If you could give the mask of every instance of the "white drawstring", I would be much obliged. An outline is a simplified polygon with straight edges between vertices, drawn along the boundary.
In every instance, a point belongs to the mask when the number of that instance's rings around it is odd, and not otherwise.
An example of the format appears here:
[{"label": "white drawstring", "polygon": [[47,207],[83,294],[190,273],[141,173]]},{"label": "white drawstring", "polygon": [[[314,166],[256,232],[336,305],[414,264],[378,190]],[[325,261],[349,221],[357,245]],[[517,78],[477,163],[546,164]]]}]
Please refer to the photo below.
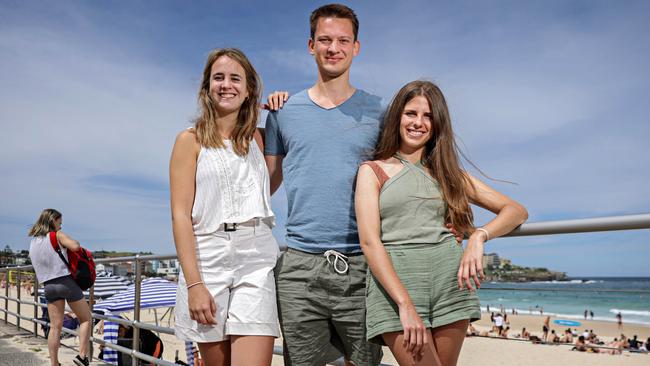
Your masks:
[{"label": "white drawstring", "polygon": [[[348,270],[348,266],[347,259],[348,257],[334,250],[329,250],[324,253],[324,255],[327,259],[328,263],[333,265],[333,267],[337,273],[341,274],[345,274]],[[339,259],[343,263],[344,267],[341,271],[338,267]],[[331,256],[335,257],[334,261],[332,264]]]}]

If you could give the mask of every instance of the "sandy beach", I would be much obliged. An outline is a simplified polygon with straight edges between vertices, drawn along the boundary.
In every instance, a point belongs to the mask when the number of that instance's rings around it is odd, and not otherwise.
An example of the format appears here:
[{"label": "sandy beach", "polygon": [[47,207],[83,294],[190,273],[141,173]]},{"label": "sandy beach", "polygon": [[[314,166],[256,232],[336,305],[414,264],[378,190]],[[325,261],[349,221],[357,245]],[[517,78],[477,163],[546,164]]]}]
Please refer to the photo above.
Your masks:
[{"label": "sandy beach", "polygon": [[[641,339],[645,341],[650,335],[650,327],[646,326],[629,323],[624,323],[622,329],[619,330],[615,322],[585,320],[578,320],[582,324],[578,327],[570,327],[577,328],[578,332],[582,333],[585,329],[592,330],[601,338],[605,338],[605,340],[610,340],[623,334],[630,337],[636,334]],[[509,321],[510,331],[510,337],[520,333],[524,326],[532,335],[542,336],[542,326],[546,316],[521,314],[517,315],[512,315],[508,314],[507,320]],[[474,325],[477,329],[489,330],[492,326],[490,319],[490,314],[484,312],[481,319],[475,322]],[[553,321],[558,318],[551,316],[549,333],[554,329],[559,336],[569,327],[556,324]]]},{"label": "sandy beach", "polygon": [[[459,365],[474,365],[479,364],[483,366],[495,365],[504,366],[533,365],[546,365],[550,364],[561,365],[650,365],[650,354],[638,354],[625,352],[621,355],[595,354],[571,351],[571,346],[535,344],[510,339],[494,338],[467,337],[460,356]],[[630,337],[636,334],[640,339],[644,340],[650,337],[650,327],[632,324],[624,324],[623,329],[619,330],[616,323],[610,322],[585,320],[578,329],[579,333],[591,328],[602,339],[608,341],[620,336],[621,332]],[[521,332],[522,327],[526,327],[533,335],[541,336],[544,317],[537,315],[508,315],[511,337]],[[47,345],[42,337],[43,333],[39,330],[40,342],[25,335],[11,337],[15,346],[29,352],[33,352],[43,359],[47,359]],[[160,334],[164,344],[164,360],[173,361],[177,351],[181,360],[185,361],[184,344],[172,335]],[[161,318],[166,309],[159,309],[155,312],[151,309],[141,310],[141,321],[155,324],[155,313]],[[484,313],[481,319],[473,324],[480,331],[488,331],[491,327],[490,314]],[[60,354],[62,364],[69,364],[76,353],[70,349],[62,348]],[[385,347],[383,363],[391,365],[398,365],[389,349]],[[76,347],[79,341],[75,336],[62,340],[65,345]],[[33,307],[22,305],[21,313],[26,316],[33,316]],[[173,326],[173,318],[165,317],[159,324],[166,327]],[[554,324],[551,317],[551,328],[560,333],[567,327]],[[32,323],[22,320],[21,325],[27,331],[32,331]],[[274,356],[273,365],[283,365],[282,356]],[[24,290],[21,294],[22,299],[34,299]],[[16,311],[16,302],[9,302],[10,311]],[[124,313],[129,319],[133,319],[133,313]],[[15,323],[15,317],[9,315],[9,322]],[[13,288],[9,296],[16,296],[16,292]],[[277,339],[275,345],[282,345],[281,339]],[[101,338],[101,334],[94,334],[95,337]],[[0,306],[4,307],[4,301],[0,301]],[[92,364],[104,364],[96,361]]]}]

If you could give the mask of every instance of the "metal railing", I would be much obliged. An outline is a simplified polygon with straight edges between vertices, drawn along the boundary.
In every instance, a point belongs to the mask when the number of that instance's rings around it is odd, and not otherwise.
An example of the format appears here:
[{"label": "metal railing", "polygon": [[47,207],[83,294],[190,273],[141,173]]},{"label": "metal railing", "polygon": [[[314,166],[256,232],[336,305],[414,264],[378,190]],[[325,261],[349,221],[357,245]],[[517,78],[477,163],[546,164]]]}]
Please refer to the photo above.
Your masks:
[{"label": "metal railing", "polygon": [[[137,256],[95,259],[95,263],[116,263],[130,261],[135,261],[135,296],[134,319],[130,320],[93,313],[91,311],[93,319],[108,320],[117,323],[134,327],[132,348],[123,347],[94,337],[90,338],[90,344],[96,343],[123,353],[129,354],[132,358],[132,365],[137,366],[138,359],[158,365],[171,366],[177,365],[169,361],[154,358],[138,351],[139,333],[142,329],[173,335],[174,329],[140,322],[140,298],[142,278],[142,266],[144,262],[155,260],[165,260],[176,259],[177,255],[135,255]],[[637,214],[635,215],[616,216],[570,220],[550,221],[524,224],[504,236],[508,237],[578,233],[623,230],[650,229],[650,214]],[[8,323],[8,315],[16,317],[16,327],[21,330],[20,320],[32,321],[33,325],[33,335],[38,338],[37,325],[49,325],[49,323],[40,319],[27,317],[20,314],[20,304],[33,305],[36,316],[38,307],[44,307],[48,305],[38,302],[38,282],[34,276],[34,301],[22,300],[20,296],[21,270],[33,270],[33,266],[16,266],[0,268],[0,272],[5,272],[6,284],[4,296],[0,296],[4,300],[4,308],[0,308],[4,315],[5,323]],[[9,282],[6,272],[10,270],[17,270],[17,298],[9,297]],[[8,306],[9,301],[17,302],[17,312],[9,311]],[[94,288],[90,288],[90,305],[92,310],[94,302]],[[274,354],[282,355],[282,347],[274,346]],[[63,328],[63,332],[76,335],[77,331]],[[344,365],[344,360],[340,359],[332,364],[336,365]],[[91,335],[93,323],[91,320]]]}]

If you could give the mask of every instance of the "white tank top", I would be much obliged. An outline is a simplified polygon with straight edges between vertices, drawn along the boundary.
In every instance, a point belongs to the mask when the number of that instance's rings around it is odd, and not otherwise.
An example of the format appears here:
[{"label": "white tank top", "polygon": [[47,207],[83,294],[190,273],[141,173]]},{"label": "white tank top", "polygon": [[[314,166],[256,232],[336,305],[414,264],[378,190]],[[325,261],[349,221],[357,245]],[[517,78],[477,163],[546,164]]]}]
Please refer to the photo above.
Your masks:
[{"label": "white tank top", "polygon": [[220,225],[224,223],[240,223],[255,218],[274,218],[270,203],[270,181],[263,155],[254,138],[252,139],[247,156],[240,156],[235,153],[230,140],[224,140],[225,148],[201,148],[197,161],[196,175],[195,196],[192,212],[192,222],[195,235],[209,234],[217,231]]},{"label": "white tank top", "polygon": [[[43,236],[33,237],[30,244],[29,255],[36,274],[37,278],[40,283],[53,279],[65,276],[70,274],[68,269],[52,246],[48,235]],[[59,245],[66,260],[68,259],[67,250],[64,246]]]}]

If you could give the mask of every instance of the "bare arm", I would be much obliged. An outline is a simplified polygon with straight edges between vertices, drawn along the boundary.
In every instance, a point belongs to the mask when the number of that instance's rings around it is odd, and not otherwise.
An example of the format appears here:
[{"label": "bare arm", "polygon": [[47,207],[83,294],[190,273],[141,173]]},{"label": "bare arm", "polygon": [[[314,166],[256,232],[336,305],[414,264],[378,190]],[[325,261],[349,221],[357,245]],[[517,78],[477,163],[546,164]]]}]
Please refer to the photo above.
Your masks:
[{"label": "bare arm", "polygon": [[508,233],[526,221],[528,217],[528,213],[525,207],[514,200],[504,195],[490,187],[478,179],[468,174],[469,177],[475,189],[470,189],[470,197],[471,202],[479,206],[496,214],[496,217],[483,226],[490,234],[490,239],[492,239]]},{"label": "bare arm", "polygon": [[422,346],[426,341],[426,328],[416,311],[408,292],[401,282],[393,266],[390,258],[380,238],[381,228],[379,210],[379,200],[380,186],[375,174],[369,166],[363,164],[358,172],[355,196],[355,207],[361,247],[372,273],[399,308],[400,319],[404,329],[404,340],[409,350],[415,354],[419,353]]},{"label": "bare arm", "polygon": [[80,243],[76,240],[73,239],[62,231],[58,231],[56,234],[57,239],[60,245],[71,251],[75,252],[79,250],[80,248]]},{"label": "bare arm", "polygon": [[[197,159],[200,148],[193,131],[185,130],[178,135],[172,153],[170,164],[170,187],[173,234],[177,253],[187,284],[190,285],[202,281],[196,258],[195,239],[193,231],[191,214],[194,201]],[[198,285],[188,289],[188,302],[190,310],[191,318],[202,324],[209,324],[214,323],[214,316],[216,309],[214,302],[205,285]]]},{"label": "bare arm", "polygon": [[283,155],[265,155],[265,159],[267,167],[269,171],[270,181],[270,191],[271,195],[275,193],[282,183],[283,178],[282,167]]},{"label": "bare arm", "polygon": [[255,140],[262,153],[264,153],[264,129],[262,128],[256,128],[253,137]]},{"label": "bare arm", "polygon": [[[493,189],[481,181],[472,176],[467,174],[472,184],[468,187],[470,201],[475,204],[496,214],[496,217],[482,227],[489,232],[489,240],[508,233],[524,222],[528,217],[527,211],[522,205],[517,202]],[[476,230],[470,237],[462,259],[458,274],[458,284],[461,289],[464,285],[469,289],[473,289],[469,279],[473,278],[476,285],[480,287],[479,275],[483,279],[482,257],[484,252],[484,243],[488,239],[484,231]]]}]

